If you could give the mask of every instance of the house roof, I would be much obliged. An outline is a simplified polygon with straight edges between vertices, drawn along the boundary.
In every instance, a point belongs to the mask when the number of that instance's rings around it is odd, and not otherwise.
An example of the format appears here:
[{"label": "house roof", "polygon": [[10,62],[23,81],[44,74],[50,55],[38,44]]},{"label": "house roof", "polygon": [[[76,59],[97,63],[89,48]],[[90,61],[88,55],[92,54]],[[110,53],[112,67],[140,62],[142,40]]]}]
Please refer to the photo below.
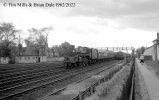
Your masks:
[{"label": "house roof", "polygon": [[155,39],[154,41],[153,39],[153,42],[157,42],[159,45],[159,39]]}]

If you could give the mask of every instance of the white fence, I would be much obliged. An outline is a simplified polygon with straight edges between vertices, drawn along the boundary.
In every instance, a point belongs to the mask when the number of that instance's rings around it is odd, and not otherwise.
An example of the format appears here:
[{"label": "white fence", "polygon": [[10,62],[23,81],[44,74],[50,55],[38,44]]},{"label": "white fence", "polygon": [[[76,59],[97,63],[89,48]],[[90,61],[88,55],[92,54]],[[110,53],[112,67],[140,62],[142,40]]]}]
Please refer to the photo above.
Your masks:
[{"label": "white fence", "polygon": [[47,60],[47,62],[52,62],[59,61],[63,61],[64,59],[64,57],[48,57]]}]

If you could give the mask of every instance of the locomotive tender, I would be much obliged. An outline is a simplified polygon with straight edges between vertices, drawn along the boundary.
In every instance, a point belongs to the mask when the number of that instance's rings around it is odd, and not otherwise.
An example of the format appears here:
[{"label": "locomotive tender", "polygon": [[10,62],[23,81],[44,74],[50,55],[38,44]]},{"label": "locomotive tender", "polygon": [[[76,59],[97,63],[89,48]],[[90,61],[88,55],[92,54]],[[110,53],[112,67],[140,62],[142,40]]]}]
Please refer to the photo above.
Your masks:
[{"label": "locomotive tender", "polygon": [[103,61],[111,59],[115,59],[115,57],[116,53],[111,51],[103,50],[98,50],[93,48],[83,47],[79,47],[74,50],[74,54],[73,56],[69,56],[65,57],[64,62],[64,66],[67,68],[79,66],[86,66],[90,64],[92,64],[96,62]]}]

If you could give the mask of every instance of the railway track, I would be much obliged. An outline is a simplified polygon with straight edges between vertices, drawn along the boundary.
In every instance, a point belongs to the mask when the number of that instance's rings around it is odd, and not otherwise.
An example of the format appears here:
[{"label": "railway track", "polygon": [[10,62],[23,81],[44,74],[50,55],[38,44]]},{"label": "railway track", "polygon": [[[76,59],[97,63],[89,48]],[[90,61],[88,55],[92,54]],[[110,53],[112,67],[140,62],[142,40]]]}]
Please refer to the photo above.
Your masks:
[{"label": "railway track", "polygon": [[67,70],[62,69],[58,69],[58,70],[47,71],[36,73],[31,74],[27,75],[24,75],[12,78],[6,79],[5,79],[0,83],[1,87],[0,88],[0,92],[4,90],[2,89],[6,89],[20,84],[22,85],[26,83],[41,79],[42,78],[46,78],[50,76],[54,75],[58,73],[62,73],[66,71]]},{"label": "railway track", "polygon": [[[30,71],[30,73],[25,73],[27,74],[21,73],[16,73],[11,75],[13,76],[10,76],[10,73],[8,76],[4,76],[5,78],[0,80],[0,82],[5,83],[9,81],[17,79],[26,78],[30,77],[34,75],[34,76],[39,75],[41,75],[43,73],[47,73],[52,72],[50,73],[55,72],[56,72],[56,71],[64,69],[65,68],[60,67],[58,68],[48,68],[46,69],[45,67],[45,70],[39,70],[38,72]],[[15,75],[16,74],[18,75]],[[19,75],[20,75],[20,76],[19,77]]]},{"label": "railway track", "polygon": [[[4,66],[1,66],[0,69],[0,76],[5,75],[5,76],[9,74],[11,74],[11,75],[15,73],[24,72],[30,71],[31,70],[40,69],[44,68],[42,69],[46,69],[46,67],[51,68],[53,68],[53,66],[62,66],[63,64],[62,63],[58,64],[57,64],[50,63],[50,64],[43,65],[45,64],[38,65],[38,64],[33,65],[35,64],[31,64],[27,65],[29,64],[24,65],[24,63],[22,66],[16,65],[18,66],[8,67],[10,65],[6,66],[8,65]],[[11,64],[10,66],[12,66]],[[6,67],[8,68],[5,68]]]},{"label": "railway track", "polygon": [[29,63],[23,64],[1,64],[0,70],[1,69],[0,71],[4,71],[7,70],[5,71],[12,69],[26,68],[31,67],[29,66],[33,66],[40,67],[42,64],[42,66],[46,65],[44,66],[48,65],[46,66],[55,65],[59,65],[63,63],[64,62],[55,62],[51,63],[31,63],[27,64]]},{"label": "railway track", "polygon": [[[59,81],[61,81],[67,79],[71,77],[73,77],[79,74],[85,73],[89,71],[97,69],[102,67],[106,65],[105,64],[101,64],[101,65],[97,67],[93,65],[92,67],[88,67],[78,68],[71,70],[68,71],[64,70],[60,72],[60,69],[58,74],[57,69],[56,71],[57,73],[53,75],[51,75],[47,77],[42,77],[42,75],[40,80],[40,77],[36,79],[36,74],[34,74],[25,78],[22,77],[25,81],[24,83],[23,81],[14,85],[9,84],[11,85],[6,86],[7,82],[5,84],[3,84],[0,91],[0,100],[6,100],[13,97],[17,95],[28,93],[29,93],[29,91],[35,90],[44,86],[44,87],[50,84],[53,84]],[[13,83],[19,78],[16,78],[10,81],[7,81],[9,82]],[[30,79],[30,77],[35,78],[34,80],[28,81],[27,80]],[[41,74],[37,74],[37,76],[39,75]],[[29,79],[25,79],[27,78],[28,78]]]},{"label": "railway track", "polygon": [[41,71],[46,71],[51,70],[58,69],[62,68],[60,69],[64,69],[63,65],[58,65],[60,66],[56,67],[48,66],[50,67],[44,66],[41,68],[36,68],[26,69],[28,70],[23,69],[19,71],[20,70],[14,70],[11,72],[5,72],[0,74],[0,83],[2,79],[2,81],[9,78],[13,78],[18,76],[21,75],[26,75],[40,72]]}]

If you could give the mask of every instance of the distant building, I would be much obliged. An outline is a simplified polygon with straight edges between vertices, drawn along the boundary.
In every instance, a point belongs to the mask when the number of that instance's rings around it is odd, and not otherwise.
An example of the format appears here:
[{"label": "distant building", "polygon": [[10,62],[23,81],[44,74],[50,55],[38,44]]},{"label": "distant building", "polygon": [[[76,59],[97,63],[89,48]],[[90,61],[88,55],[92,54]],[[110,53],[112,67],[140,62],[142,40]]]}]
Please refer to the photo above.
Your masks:
[{"label": "distant building", "polygon": [[153,45],[147,48],[146,49],[144,53],[145,58],[150,58],[155,61],[159,61],[159,33],[157,33],[157,39],[153,40]]},{"label": "distant building", "polygon": [[22,46],[22,44],[19,44],[19,45],[10,51],[11,56],[9,57],[10,56],[6,56],[4,48],[2,49],[0,46],[0,64],[5,64],[10,62],[11,63],[34,63],[43,62],[47,62],[47,58],[50,57],[52,57],[52,53],[47,44],[45,45],[33,45],[25,47]]},{"label": "distant building", "polygon": [[17,50],[16,53],[15,58],[14,56],[15,63],[36,63],[43,62],[47,62],[47,53],[48,55],[47,50],[49,48],[45,45],[31,45],[33,46],[22,47],[22,48]]}]

